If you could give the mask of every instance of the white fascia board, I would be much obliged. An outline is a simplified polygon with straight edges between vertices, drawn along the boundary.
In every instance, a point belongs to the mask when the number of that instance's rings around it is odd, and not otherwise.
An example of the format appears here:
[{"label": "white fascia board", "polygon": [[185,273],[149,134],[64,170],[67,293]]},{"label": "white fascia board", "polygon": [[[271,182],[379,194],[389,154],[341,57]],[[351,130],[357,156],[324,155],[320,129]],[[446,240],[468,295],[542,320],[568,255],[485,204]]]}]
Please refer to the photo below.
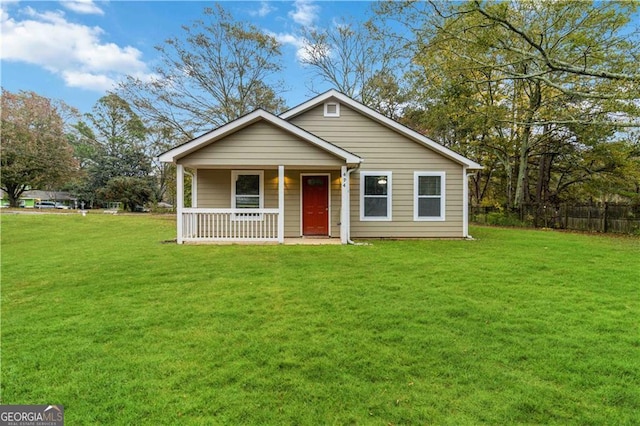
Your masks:
[{"label": "white fascia board", "polygon": [[334,89],[331,89],[285,112],[280,115],[280,118],[287,120],[300,114],[318,105],[323,104],[327,100],[334,97],[343,102],[343,98],[351,99]]},{"label": "white fascia board", "polygon": [[349,164],[358,164],[362,162],[361,158],[326,141],[262,109],[257,110],[220,127],[210,132],[204,134],[184,144],[170,150],[162,154],[158,157],[160,162],[172,163],[189,154],[196,151],[206,145],[233,133],[257,121],[264,120],[288,132],[293,134],[306,141],[344,160]]},{"label": "white fascia board", "polygon": [[260,118],[262,110],[257,110],[204,134],[184,144],[178,146],[162,154],[158,157],[161,162],[171,163],[189,154],[214,141],[243,128]]},{"label": "white fascia board", "polygon": [[423,145],[464,166],[471,170],[478,170],[484,168],[481,165],[449,149],[419,133],[387,117],[364,105],[333,89],[332,89],[296,107],[281,114],[280,118],[287,120],[321,104],[331,98],[335,98],[342,103],[372,119]]},{"label": "white fascia board", "polygon": [[331,153],[338,157],[343,158],[347,164],[358,164],[362,162],[362,158],[343,149],[312,134],[299,127],[292,124],[276,116],[271,115],[273,121],[271,121],[274,125],[278,126],[307,141],[326,151]]}]

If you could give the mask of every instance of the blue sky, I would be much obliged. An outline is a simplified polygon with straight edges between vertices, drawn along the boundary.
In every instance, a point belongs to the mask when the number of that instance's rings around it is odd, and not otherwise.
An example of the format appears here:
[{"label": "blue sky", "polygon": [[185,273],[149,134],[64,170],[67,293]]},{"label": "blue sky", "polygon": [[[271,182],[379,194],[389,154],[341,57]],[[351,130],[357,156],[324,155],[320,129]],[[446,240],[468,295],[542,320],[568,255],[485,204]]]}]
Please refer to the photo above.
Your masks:
[{"label": "blue sky", "polygon": [[[149,76],[158,57],[154,48],[169,37],[181,35],[181,27],[201,17],[204,8],[213,2],[189,1],[98,1],[89,0],[33,1],[0,0],[1,28],[0,54],[2,87],[10,91],[29,90],[50,98],[62,100],[84,112],[90,112],[91,108],[100,97],[125,75]],[[237,20],[248,21],[273,34],[283,43],[283,57],[285,69],[281,76],[290,91],[283,94],[289,106],[295,106],[312,95],[304,84],[311,79],[309,71],[299,64],[298,55],[301,44],[299,33],[301,27],[327,28],[340,19],[364,20],[370,15],[371,1],[322,1],[298,0],[294,1],[238,1],[221,3]]]}]

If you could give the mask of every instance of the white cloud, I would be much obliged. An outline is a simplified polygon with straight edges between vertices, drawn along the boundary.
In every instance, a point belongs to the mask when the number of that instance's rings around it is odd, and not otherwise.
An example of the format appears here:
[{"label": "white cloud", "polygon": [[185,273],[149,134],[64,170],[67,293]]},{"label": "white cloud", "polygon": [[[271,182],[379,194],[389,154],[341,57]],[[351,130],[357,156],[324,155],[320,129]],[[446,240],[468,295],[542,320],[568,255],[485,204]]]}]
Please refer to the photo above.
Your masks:
[{"label": "white cloud", "polygon": [[275,37],[278,42],[284,45],[290,45],[296,48],[296,58],[298,62],[303,63],[310,59],[310,52],[315,52],[316,55],[322,55],[331,56],[331,48],[327,45],[311,45],[308,40],[303,37],[288,33],[268,33],[272,36]]},{"label": "white cloud", "polygon": [[8,7],[18,4],[21,1],[19,0],[0,0],[0,10],[2,10]]},{"label": "white cloud", "polygon": [[305,46],[307,42],[303,37],[298,36],[288,33],[273,33],[269,32],[269,35],[273,36],[278,42],[284,45],[290,45],[296,48],[296,57],[299,62],[302,62],[307,55],[306,54]]},{"label": "white cloud", "polygon": [[107,91],[113,89],[116,83],[113,79],[106,75],[102,74],[95,74],[87,72],[78,72],[70,70],[66,70],[61,73],[67,86],[92,90]]},{"label": "white cloud", "polygon": [[289,16],[297,23],[303,26],[313,26],[314,22],[318,19],[318,15],[320,10],[320,6],[313,4],[312,0],[296,0],[294,3],[295,10],[289,12]]},{"label": "white cloud", "polygon": [[95,14],[104,15],[104,11],[93,2],[93,0],[63,0],[59,2],[66,8],[74,12],[81,14]]},{"label": "white cloud", "polygon": [[0,12],[1,22],[4,22],[7,18],[8,20],[8,14],[7,10],[15,5],[19,4],[19,0],[0,0]]},{"label": "white cloud", "polygon": [[105,32],[99,27],[91,27],[67,21],[62,11],[40,13],[28,6],[23,11],[29,18],[24,20],[17,20],[2,12],[2,38],[0,42],[0,59],[9,61],[24,62],[40,66],[62,77],[68,86],[100,91],[113,88],[114,84],[126,74],[146,75],[148,71],[146,64],[141,60],[142,52],[130,46],[123,47],[101,40]]},{"label": "white cloud", "polygon": [[287,44],[292,45],[297,47],[301,47],[304,42],[304,38],[288,33],[268,33],[272,36],[281,44]]},{"label": "white cloud", "polygon": [[270,3],[268,1],[264,0],[260,2],[260,9],[257,10],[253,10],[248,13],[252,16],[266,17],[264,16],[266,16],[277,8],[272,7]]}]

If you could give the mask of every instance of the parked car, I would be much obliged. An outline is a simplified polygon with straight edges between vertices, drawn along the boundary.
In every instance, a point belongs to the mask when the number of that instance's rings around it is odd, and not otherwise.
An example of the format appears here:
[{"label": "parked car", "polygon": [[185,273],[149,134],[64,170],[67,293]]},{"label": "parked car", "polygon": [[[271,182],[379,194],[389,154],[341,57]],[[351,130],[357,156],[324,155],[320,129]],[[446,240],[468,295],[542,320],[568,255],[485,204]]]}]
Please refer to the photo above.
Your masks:
[{"label": "parked car", "polygon": [[42,209],[47,209],[51,208],[60,209],[69,209],[69,207],[63,204],[58,202],[46,201],[35,202],[35,208]]},{"label": "parked car", "polygon": [[35,202],[35,208],[42,209],[50,209],[56,208],[56,202],[46,201]]}]

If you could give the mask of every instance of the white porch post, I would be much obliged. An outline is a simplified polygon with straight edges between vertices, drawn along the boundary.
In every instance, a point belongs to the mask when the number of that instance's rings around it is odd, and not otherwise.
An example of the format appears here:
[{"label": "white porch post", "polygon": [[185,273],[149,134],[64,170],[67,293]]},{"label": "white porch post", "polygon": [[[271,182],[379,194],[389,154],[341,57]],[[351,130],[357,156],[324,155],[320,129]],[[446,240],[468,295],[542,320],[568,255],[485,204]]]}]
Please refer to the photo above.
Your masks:
[{"label": "white porch post", "polygon": [[284,182],[285,178],[284,173],[284,166],[279,164],[278,169],[278,211],[279,209],[278,218],[278,241],[280,244],[284,243]]},{"label": "white porch post", "polygon": [[184,197],[184,168],[182,164],[177,164],[177,171],[176,182],[177,188],[176,192],[177,212],[177,243],[182,245],[183,241],[183,219]]},{"label": "white porch post", "polygon": [[468,237],[468,222],[469,204],[469,200],[468,181],[469,177],[467,174],[467,168],[463,166],[463,237],[466,238]]},{"label": "white porch post", "polygon": [[340,236],[342,244],[348,244],[348,231],[350,215],[349,206],[350,206],[349,199],[349,177],[347,171],[347,166],[341,166],[341,199]]}]

